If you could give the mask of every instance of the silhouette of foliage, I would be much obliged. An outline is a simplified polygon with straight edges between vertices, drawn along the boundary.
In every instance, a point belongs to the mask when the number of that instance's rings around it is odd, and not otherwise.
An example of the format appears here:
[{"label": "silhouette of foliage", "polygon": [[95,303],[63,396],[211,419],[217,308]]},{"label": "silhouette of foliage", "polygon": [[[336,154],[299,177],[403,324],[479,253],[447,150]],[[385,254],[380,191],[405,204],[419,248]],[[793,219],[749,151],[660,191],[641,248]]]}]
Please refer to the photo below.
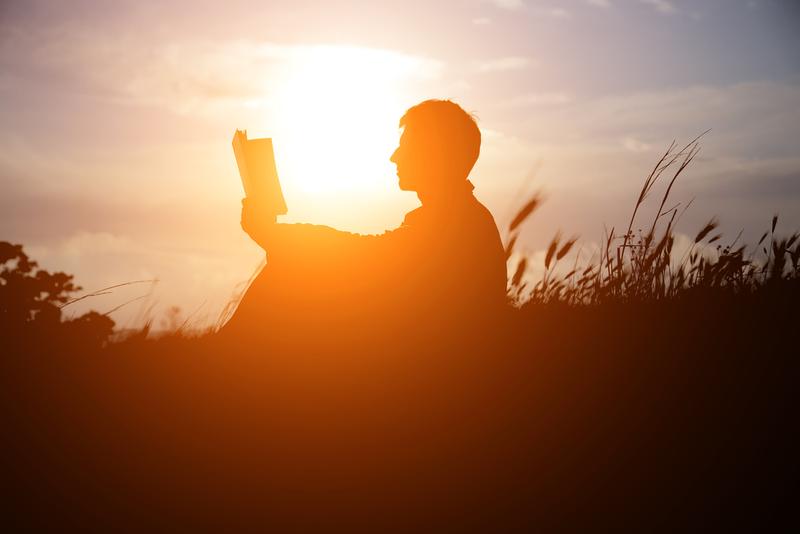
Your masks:
[{"label": "silhouette of foliage", "polygon": [[73,282],[73,276],[62,272],[52,273],[39,267],[23,250],[22,245],[1,241],[0,249],[0,328],[7,333],[15,333],[15,338],[24,333],[53,338],[51,342],[62,341],[66,338],[73,342],[89,345],[98,345],[107,341],[113,332],[114,322],[108,317],[95,312],[89,312],[75,319],[62,321],[62,307],[69,302],[72,294],[82,289]]}]

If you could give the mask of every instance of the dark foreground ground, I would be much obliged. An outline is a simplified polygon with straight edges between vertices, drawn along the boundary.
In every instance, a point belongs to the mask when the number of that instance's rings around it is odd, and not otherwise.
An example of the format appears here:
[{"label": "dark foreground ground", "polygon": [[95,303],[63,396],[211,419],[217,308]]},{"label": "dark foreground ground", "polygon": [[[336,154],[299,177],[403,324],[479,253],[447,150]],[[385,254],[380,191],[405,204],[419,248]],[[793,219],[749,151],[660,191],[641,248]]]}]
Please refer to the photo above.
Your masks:
[{"label": "dark foreground ground", "polygon": [[751,296],[691,295],[669,302],[577,308],[533,306],[448,334],[418,336],[404,331],[383,339],[335,338],[321,334],[275,335],[275,343],[247,349],[210,337],[193,340],[175,336],[154,340],[136,338],[95,351],[17,332],[4,340],[2,386],[5,504],[7,524],[64,531],[79,527],[109,531],[166,528],[173,530],[298,530],[517,531],[658,529],[713,530],[726,526],[753,531],[777,531],[797,523],[798,495],[798,294],[795,286]]}]

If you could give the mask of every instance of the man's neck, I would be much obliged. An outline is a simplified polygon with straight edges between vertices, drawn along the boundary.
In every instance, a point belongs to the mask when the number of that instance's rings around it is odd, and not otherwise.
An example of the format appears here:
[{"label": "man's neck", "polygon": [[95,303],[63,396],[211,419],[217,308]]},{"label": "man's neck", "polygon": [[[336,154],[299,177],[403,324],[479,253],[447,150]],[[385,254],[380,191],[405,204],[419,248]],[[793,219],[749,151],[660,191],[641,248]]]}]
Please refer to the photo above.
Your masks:
[{"label": "man's neck", "polygon": [[445,188],[440,188],[417,191],[417,195],[423,206],[436,207],[445,207],[452,202],[467,198],[471,195],[474,185],[468,180],[456,182]]}]

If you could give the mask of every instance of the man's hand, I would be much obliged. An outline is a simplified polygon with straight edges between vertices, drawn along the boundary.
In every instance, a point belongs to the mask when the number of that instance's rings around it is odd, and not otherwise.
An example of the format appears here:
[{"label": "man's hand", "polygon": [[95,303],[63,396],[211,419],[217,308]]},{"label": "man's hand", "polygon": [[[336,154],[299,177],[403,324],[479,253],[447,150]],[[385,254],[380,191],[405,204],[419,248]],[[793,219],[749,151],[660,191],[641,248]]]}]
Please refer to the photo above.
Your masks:
[{"label": "man's hand", "polygon": [[276,216],[266,214],[268,213],[260,204],[257,200],[249,198],[242,199],[241,223],[242,228],[258,245],[267,250],[270,237],[273,233],[276,225]]}]

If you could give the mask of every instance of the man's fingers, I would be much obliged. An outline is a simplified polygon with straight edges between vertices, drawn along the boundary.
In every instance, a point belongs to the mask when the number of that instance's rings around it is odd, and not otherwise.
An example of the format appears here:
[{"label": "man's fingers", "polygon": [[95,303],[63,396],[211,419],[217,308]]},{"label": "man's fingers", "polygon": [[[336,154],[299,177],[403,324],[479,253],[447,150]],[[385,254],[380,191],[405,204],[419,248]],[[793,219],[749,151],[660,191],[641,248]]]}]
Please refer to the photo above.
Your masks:
[{"label": "man's fingers", "polygon": [[275,215],[265,216],[262,208],[264,207],[253,201],[253,199],[243,198],[240,221],[240,225],[244,232],[263,247],[267,237],[276,221]]}]

